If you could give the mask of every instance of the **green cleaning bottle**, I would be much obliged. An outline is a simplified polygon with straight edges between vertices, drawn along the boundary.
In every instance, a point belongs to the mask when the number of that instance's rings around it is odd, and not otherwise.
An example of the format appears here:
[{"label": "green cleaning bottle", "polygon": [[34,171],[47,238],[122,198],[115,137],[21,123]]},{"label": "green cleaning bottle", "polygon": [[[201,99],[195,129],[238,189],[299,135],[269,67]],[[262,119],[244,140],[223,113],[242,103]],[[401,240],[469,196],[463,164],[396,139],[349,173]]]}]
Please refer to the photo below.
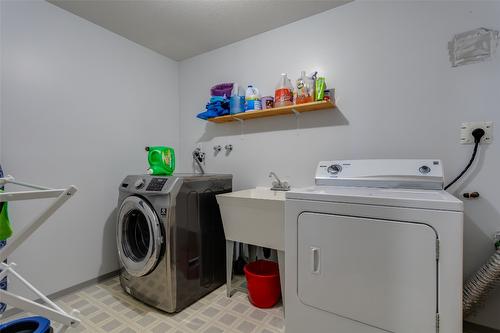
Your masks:
[{"label": "green cleaning bottle", "polygon": [[148,158],[149,166],[148,173],[154,175],[165,175],[169,176],[172,175],[175,169],[175,156],[174,149],[170,147],[162,146],[149,146],[144,148],[148,153]]}]

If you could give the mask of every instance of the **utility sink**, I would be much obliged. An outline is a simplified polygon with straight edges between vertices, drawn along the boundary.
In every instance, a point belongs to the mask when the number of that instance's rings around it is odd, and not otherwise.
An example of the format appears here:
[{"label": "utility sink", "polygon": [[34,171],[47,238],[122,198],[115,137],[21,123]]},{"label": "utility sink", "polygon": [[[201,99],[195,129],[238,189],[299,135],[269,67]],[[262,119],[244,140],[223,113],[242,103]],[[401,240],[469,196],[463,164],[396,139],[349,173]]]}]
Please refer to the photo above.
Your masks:
[{"label": "utility sink", "polygon": [[284,251],[284,215],[285,191],[274,191],[264,187],[257,187],[257,188],[216,195],[219,206],[224,228],[225,236],[227,240],[235,241]]},{"label": "utility sink", "polygon": [[226,239],[226,286],[227,296],[231,298],[232,292],[232,273],[234,242],[237,242],[260,246],[277,250],[280,275],[281,290],[284,291],[284,264],[285,260],[284,243],[284,214],[285,192],[281,191],[275,191],[268,188],[257,188],[216,195],[220,210]]}]

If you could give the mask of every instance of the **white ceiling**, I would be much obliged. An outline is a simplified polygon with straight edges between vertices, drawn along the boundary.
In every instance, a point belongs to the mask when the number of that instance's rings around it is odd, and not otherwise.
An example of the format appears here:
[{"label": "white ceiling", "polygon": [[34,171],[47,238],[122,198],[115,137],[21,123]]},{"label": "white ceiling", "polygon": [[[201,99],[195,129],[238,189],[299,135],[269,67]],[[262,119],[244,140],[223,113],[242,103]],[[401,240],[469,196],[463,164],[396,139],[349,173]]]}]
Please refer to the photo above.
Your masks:
[{"label": "white ceiling", "polygon": [[182,60],[223,46],[275,28],[324,11],[349,2],[344,0],[196,0],[48,0],[47,1],[135,42],[158,52],[174,60]]}]

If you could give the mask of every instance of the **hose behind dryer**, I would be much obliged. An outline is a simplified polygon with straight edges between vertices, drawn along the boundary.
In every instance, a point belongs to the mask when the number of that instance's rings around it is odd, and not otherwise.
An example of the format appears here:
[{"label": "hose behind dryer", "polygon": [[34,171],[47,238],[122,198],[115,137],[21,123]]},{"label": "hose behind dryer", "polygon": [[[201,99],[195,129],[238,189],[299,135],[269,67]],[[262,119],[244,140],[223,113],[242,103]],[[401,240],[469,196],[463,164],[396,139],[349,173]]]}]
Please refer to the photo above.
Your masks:
[{"label": "hose behind dryer", "polygon": [[500,284],[500,249],[498,246],[496,251],[482,267],[465,283],[463,291],[463,310],[464,318],[476,312],[478,308],[484,305],[485,300],[490,291]]}]

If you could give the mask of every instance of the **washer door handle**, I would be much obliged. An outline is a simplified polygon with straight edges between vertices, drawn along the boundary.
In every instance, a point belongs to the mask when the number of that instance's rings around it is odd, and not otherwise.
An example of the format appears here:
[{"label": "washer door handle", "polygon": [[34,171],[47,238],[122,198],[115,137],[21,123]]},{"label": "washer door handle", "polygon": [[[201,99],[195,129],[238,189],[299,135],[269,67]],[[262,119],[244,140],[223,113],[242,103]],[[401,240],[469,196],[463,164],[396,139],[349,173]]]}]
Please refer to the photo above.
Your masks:
[{"label": "washer door handle", "polygon": [[311,246],[310,248],[311,258],[311,273],[316,274],[320,274],[321,270],[321,266],[320,249],[319,247],[315,247]]}]

